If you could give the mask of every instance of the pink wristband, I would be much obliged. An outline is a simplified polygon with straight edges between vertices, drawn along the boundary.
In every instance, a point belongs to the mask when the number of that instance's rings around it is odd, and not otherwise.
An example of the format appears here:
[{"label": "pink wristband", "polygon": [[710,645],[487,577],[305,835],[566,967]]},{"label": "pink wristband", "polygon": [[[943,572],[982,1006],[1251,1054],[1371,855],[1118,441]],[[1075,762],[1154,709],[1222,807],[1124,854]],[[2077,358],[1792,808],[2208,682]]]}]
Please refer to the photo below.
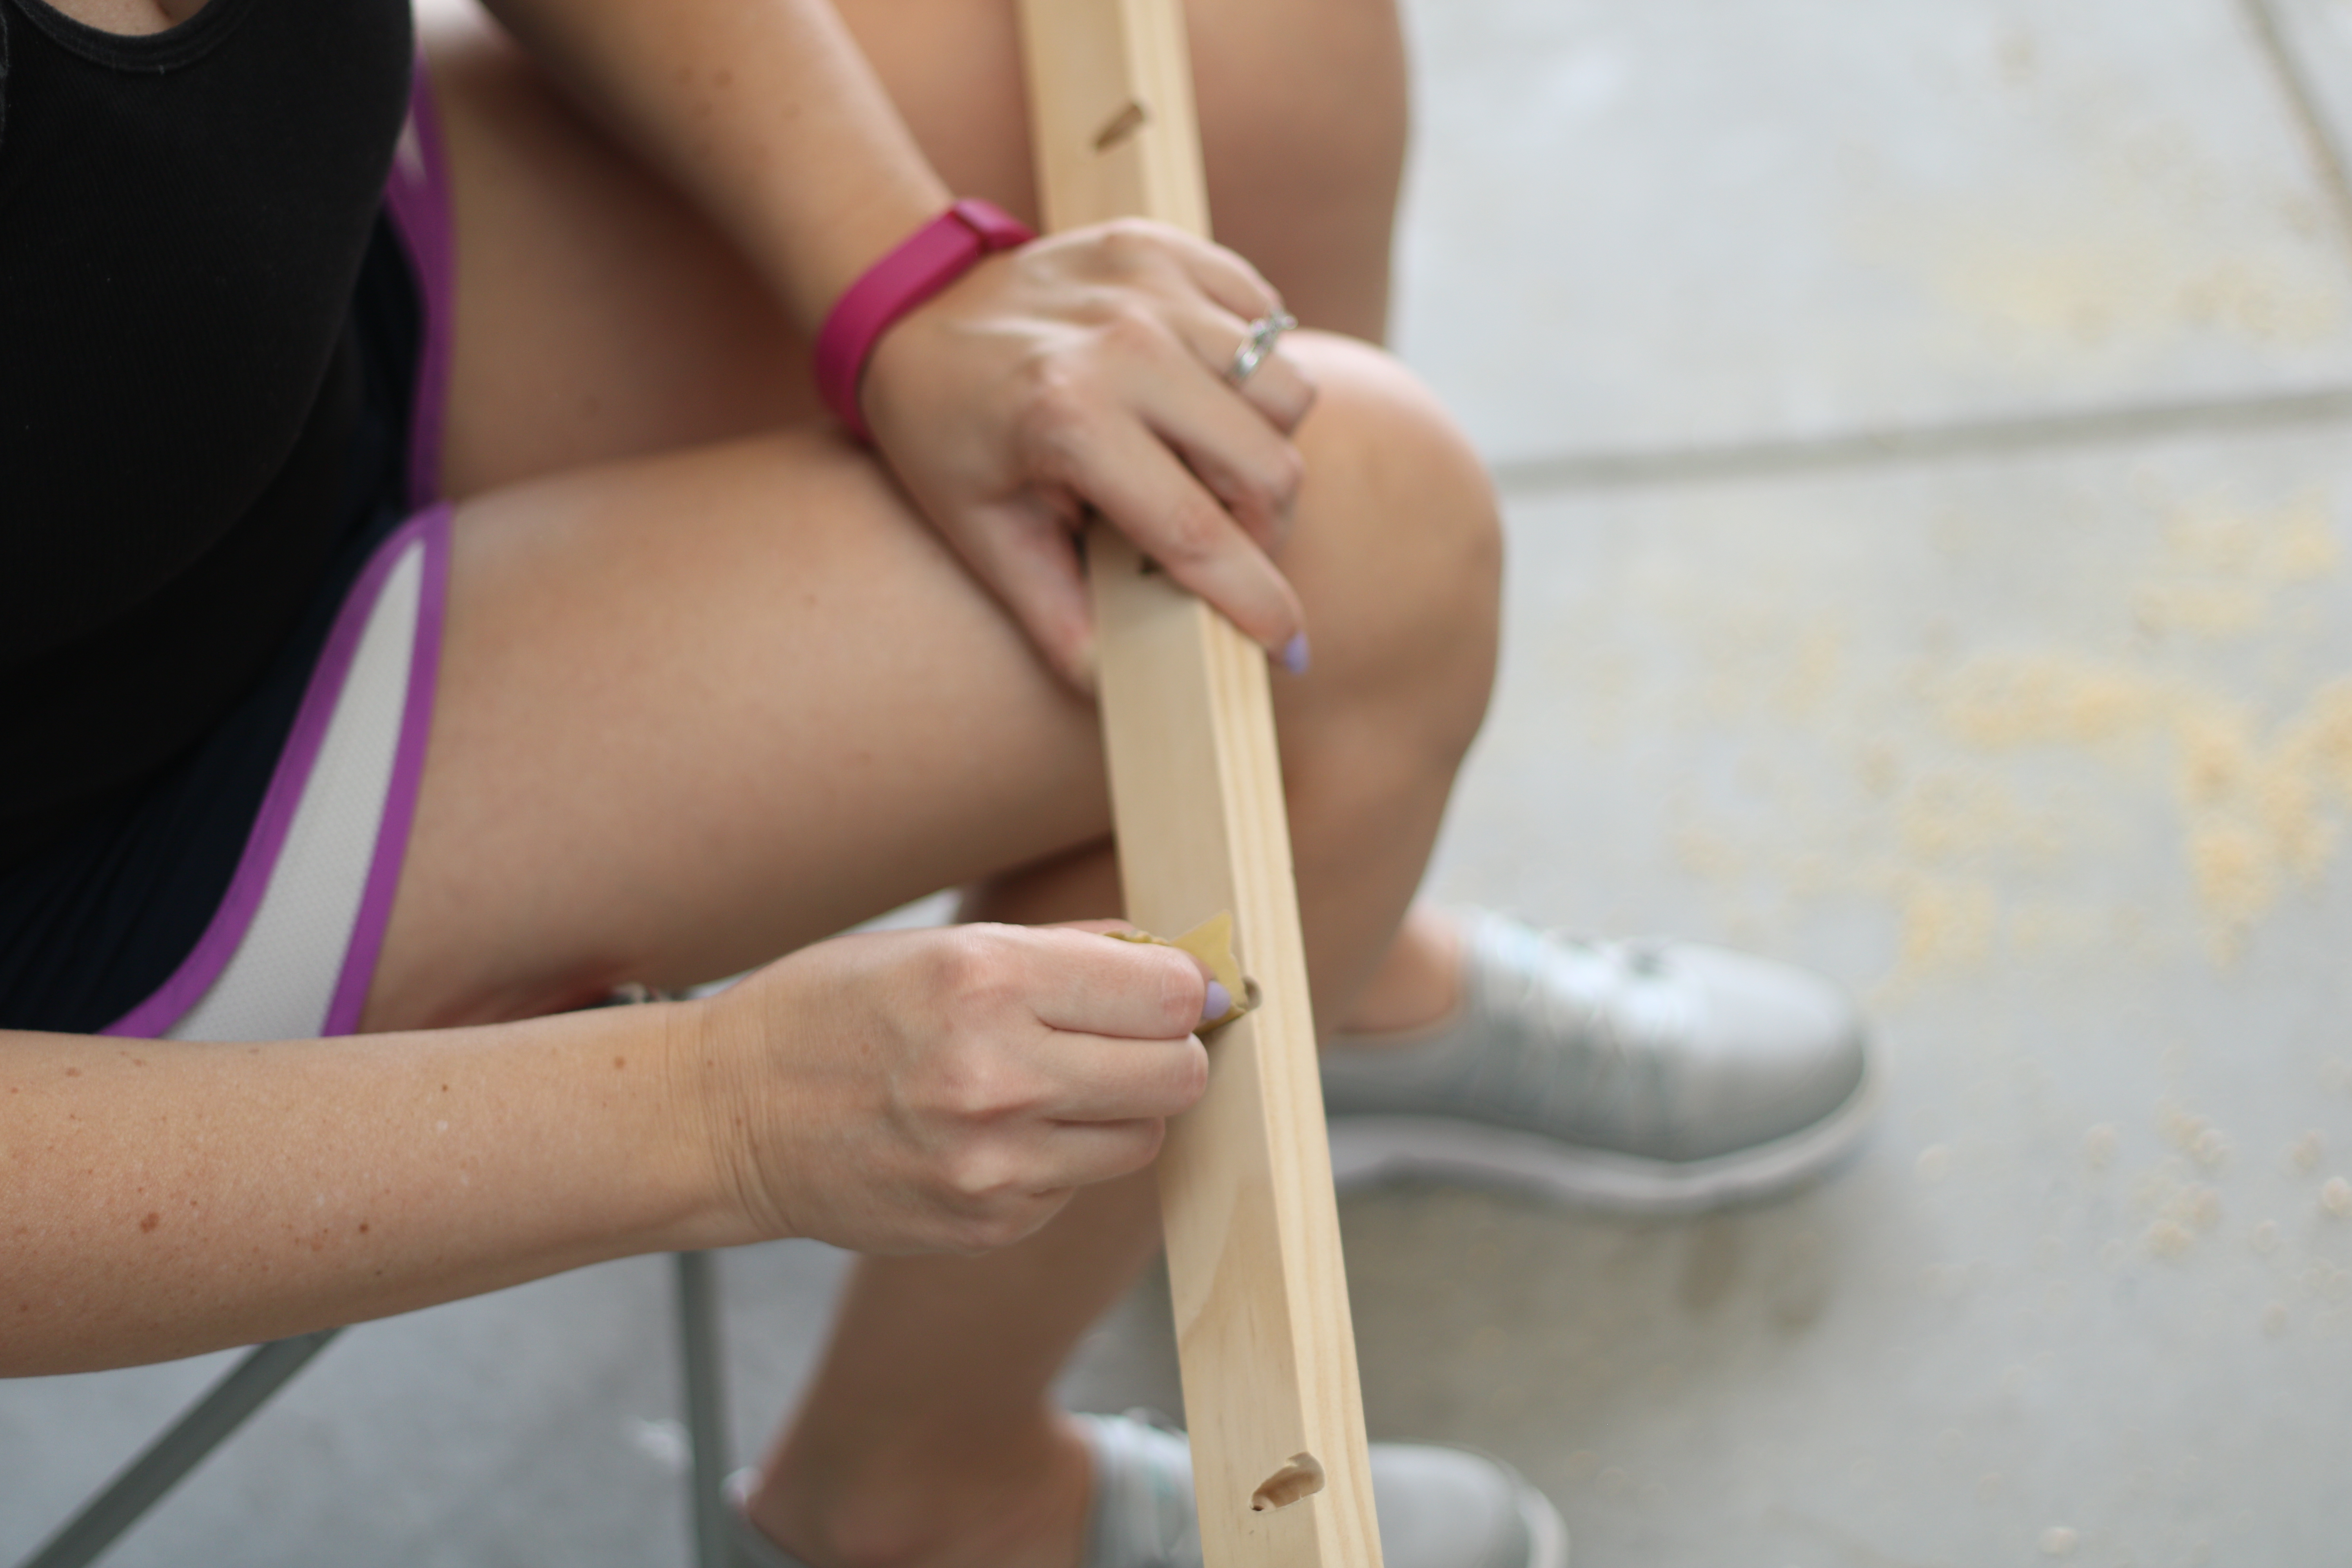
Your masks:
[{"label": "pink wristband", "polygon": [[858,387],[866,362],[879,336],[898,319],[950,285],[987,255],[1024,244],[1036,237],[1024,224],[986,201],[967,198],[958,201],[877,261],[842,294],[824,321],[814,345],[814,374],[822,398],[859,441],[870,444],[873,438],[858,404]]}]

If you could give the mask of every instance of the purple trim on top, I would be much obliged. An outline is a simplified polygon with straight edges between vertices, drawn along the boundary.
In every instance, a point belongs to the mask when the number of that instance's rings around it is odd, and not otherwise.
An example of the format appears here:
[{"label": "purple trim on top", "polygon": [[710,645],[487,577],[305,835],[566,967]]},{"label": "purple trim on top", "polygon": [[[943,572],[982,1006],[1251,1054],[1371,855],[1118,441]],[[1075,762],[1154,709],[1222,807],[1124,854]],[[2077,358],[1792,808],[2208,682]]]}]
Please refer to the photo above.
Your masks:
[{"label": "purple trim on top", "polygon": [[428,66],[420,53],[413,68],[410,111],[397,147],[384,198],[395,229],[407,250],[419,291],[423,330],[412,415],[408,477],[410,507],[421,510],[439,499],[439,470],[454,329],[454,240],[446,160]]},{"label": "purple trim on top", "polygon": [[[233,956],[259,907],[305,790],[363,631],[384,582],[408,545],[425,533],[428,549],[436,527],[446,546],[447,509],[438,509],[410,520],[378,546],[341,605],[308,683],[299,711],[225,897],[195,945],[162,986],[126,1016],[98,1032],[101,1035],[152,1038],[169,1029],[199,1001]],[[418,648],[437,659],[438,639],[425,643],[420,619]],[[433,594],[434,631],[438,632],[438,594]],[[432,590],[434,559],[428,552],[426,587]],[[413,674],[410,699],[413,713],[415,696]]]},{"label": "purple trim on top", "polygon": [[382,946],[404,862],[423,772],[434,707],[446,600],[452,509],[444,502],[405,523],[401,534],[422,533],[424,574],[401,731],[371,867],[343,963],[321,1033],[327,1037],[356,1033]]}]

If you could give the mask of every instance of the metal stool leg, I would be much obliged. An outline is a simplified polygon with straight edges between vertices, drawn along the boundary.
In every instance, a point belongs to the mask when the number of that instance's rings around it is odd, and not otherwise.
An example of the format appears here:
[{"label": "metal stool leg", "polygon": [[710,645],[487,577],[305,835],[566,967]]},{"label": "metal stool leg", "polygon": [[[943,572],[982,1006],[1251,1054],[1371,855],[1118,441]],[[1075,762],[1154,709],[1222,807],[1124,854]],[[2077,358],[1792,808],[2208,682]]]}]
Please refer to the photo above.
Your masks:
[{"label": "metal stool leg", "polygon": [[715,1264],[710,1253],[696,1251],[676,1254],[679,1335],[688,1428],[691,1446],[689,1481],[697,1568],[734,1568],[731,1521],[723,1486],[730,1468],[725,1417]]},{"label": "metal stool leg", "polygon": [[28,1559],[20,1568],[83,1568],[100,1555],[341,1331],[331,1329],[257,1346]]}]

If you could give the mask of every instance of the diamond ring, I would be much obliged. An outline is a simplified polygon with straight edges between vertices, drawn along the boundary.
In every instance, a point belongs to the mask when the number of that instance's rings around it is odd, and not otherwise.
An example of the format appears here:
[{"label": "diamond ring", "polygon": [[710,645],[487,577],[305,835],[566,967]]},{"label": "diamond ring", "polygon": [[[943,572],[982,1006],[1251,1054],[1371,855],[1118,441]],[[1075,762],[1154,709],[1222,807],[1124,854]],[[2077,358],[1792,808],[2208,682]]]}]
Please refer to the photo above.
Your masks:
[{"label": "diamond ring", "polygon": [[1249,323],[1248,335],[1235,352],[1226,374],[1229,380],[1237,386],[1245,382],[1274,352],[1281,334],[1298,326],[1297,319],[1286,312],[1279,310]]}]

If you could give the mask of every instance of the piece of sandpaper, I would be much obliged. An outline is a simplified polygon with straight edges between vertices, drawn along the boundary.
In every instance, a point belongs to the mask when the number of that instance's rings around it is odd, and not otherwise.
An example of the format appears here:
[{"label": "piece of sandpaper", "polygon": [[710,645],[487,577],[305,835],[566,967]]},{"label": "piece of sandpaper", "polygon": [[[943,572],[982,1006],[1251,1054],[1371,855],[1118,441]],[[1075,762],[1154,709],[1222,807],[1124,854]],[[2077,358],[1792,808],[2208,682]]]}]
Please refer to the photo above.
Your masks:
[{"label": "piece of sandpaper", "polygon": [[1223,984],[1233,1004],[1227,1012],[1216,1018],[1204,1021],[1198,1031],[1205,1034],[1248,1012],[1255,1004],[1251,986],[1241,970],[1233,947],[1234,916],[1223,910],[1171,941],[1139,930],[1102,933],[1115,940],[1174,948],[1186,952],[1209,966],[1213,977]]}]

